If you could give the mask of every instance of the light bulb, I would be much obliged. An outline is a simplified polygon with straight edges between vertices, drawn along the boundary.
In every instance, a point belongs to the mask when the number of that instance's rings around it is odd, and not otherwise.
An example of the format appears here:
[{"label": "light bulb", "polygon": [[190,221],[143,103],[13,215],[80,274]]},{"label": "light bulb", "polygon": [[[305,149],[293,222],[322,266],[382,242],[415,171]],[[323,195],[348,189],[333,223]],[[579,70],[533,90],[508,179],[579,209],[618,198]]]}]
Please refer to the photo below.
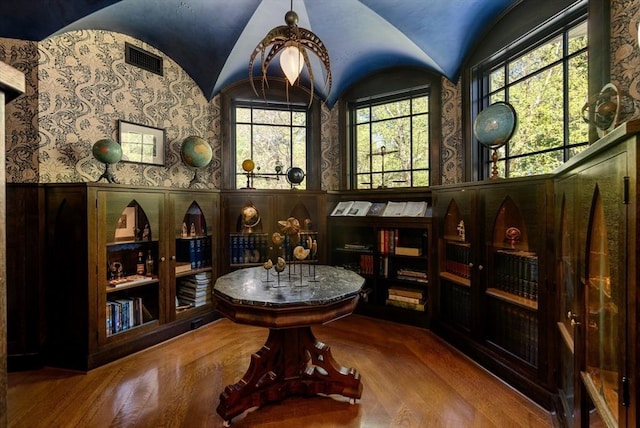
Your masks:
[{"label": "light bulb", "polygon": [[295,46],[288,46],[280,53],[280,65],[290,84],[293,85],[297,79],[304,65],[304,58],[299,49]]}]

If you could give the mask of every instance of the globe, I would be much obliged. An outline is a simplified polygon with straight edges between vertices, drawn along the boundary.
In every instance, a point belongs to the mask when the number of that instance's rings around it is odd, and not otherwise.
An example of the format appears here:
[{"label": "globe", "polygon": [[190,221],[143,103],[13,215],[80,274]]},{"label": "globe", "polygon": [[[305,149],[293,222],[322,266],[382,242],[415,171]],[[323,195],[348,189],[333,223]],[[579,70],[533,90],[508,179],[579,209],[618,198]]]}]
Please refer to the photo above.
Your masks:
[{"label": "globe", "polygon": [[251,159],[245,159],[242,163],[242,167],[244,171],[249,172],[253,171],[255,167],[255,164],[253,160]]},{"label": "globe", "polygon": [[114,164],[120,161],[122,157],[122,149],[120,145],[113,140],[109,138],[106,138],[99,140],[93,145],[92,149],[92,153],[95,159],[105,164]]},{"label": "globe", "polygon": [[195,168],[202,168],[206,166],[211,162],[213,153],[212,154],[212,149],[208,142],[202,138],[197,136],[188,136],[183,142],[181,149],[181,156],[184,163],[189,166]]},{"label": "globe", "polygon": [[289,182],[293,185],[299,185],[303,180],[305,176],[304,172],[301,168],[297,167],[292,167],[287,170],[287,171],[286,175]]},{"label": "globe", "polygon": [[512,136],[516,128],[517,120],[515,109],[509,104],[505,102],[496,102],[479,113],[474,123],[474,133],[479,142],[485,146],[492,149],[496,149],[507,143]]}]

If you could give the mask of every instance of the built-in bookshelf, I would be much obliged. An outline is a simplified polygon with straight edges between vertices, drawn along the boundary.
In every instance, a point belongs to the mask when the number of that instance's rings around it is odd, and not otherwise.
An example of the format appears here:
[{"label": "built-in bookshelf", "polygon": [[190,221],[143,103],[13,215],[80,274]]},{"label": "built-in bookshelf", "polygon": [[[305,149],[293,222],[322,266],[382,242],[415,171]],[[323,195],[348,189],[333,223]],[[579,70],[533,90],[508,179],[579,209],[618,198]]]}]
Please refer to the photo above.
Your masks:
[{"label": "built-in bookshelf", "polygon": [[[549,206],[553,180],[544,176],[534,178],[487,181],[483,183],[468,183],[452,186],[437,186],[433,187],[435,228],[437,235],[437,301],[433,323],[434,330],[547,408],[551,400],[549,392],[553,380],[546,368],[553,355],[553,348],[549,346],[549,327],[553,304],[543,279],[550,265],[545,262],[554,256],[547,251],[553,223]],[[499,365],[495,364],[496,359],[503,362]]]},{"label": "built-in bookshelf", "polygon": [[51,365],[88,370],[197,327],[216,318],[211,299],[211,281],[206,287],[204,301],[185,302],[181,285],[204,276],[213,279],[216,273],[217,240],[213,234],[218,230],[219,197],[217,192],[201,190],[154,189],[97,183],[63,185],[46,185],[45,192],[48,228],[51,233],[47,249],[47,262],[50,269],[59,269],[64,275],[49,277],[47,318],[49,326],[47,338],[47,363]]},{"label": "built-in bookshelf", "polygon": [[[383,193],[368,201],[360,200],[339,200],[329,212],[328,222],[329,238],[329,256],[330,264],[354,270],[366,278],[365,290],[357,311],[364,314],[427,327],[431,314],[429,308],[431,274],[430,270],[431,256],[431,218],[427,216],[428,200],[381,200],[382,197],[388,197],[388,193]],[[353,213],[354,207],[366,209],[357,215]],[[386,216],[384,211],[389,207],[393,208]],[[406,209],[406,214],[400,214]],[[407,206],[413,207],[407,210]]]}]

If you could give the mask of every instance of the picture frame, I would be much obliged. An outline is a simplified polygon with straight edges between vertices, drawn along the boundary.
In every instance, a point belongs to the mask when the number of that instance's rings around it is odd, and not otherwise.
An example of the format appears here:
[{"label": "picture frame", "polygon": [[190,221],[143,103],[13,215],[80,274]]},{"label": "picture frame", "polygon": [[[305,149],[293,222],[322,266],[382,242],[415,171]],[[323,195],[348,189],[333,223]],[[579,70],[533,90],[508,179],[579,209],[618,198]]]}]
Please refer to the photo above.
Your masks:
[{"label": "picture frame", "polygon": [[136,224],[136,208],[131,206],[126,206],[118,220],[115,231],[115,237],[116,241],[124,241],[135,240]]},{"label": "picture frame", "polygon": [[165,145],[166,133],[164,129],[147,126],[134,123],[123,120],[118,120],[119,136],[119,140],[122,150],[122,161],[136,163],[165,166]]}]

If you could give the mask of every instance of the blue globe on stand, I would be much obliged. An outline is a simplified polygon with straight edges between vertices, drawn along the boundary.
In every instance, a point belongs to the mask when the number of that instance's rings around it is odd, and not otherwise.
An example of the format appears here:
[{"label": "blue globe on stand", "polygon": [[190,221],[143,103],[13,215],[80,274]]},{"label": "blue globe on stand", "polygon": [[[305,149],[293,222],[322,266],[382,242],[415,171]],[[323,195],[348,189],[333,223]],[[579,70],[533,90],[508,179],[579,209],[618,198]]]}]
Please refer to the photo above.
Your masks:
[{"label": "blue globe on stand", "polygon": [[105,164],[105,170],[101,176],[96,180],[100,182],[103,178],[110,183],[117,183],[117,182],[111,170],[110,166],[119,162],[122,158],[122,149],[120,145],[110,138],[105,138],[97,141],[92,148],[92,153],[95,159]]},{"label": "blue globe on stand", "polygon": [[213,154],[212,148],[207,141],[200,137],[196,136],[190,136],[184,139],[180,152],[183,162],[189,167],[195,169],[195,173],[193,178],[190,183],[189,187],[194,187],[197,185],[206,186],[206,181],[200,176],[199,171],[207,166],[211,162]]},{"label": "blue globe on stand", "polygon": [[509,142],[515,131],[517,123],[517,118],[515,110],[509,103],[503,102],[496,102],[479,113],[476,118],[474,124],[474,133],[478,141],[483,145],[493,151],[492,157],[493,163],[491,179],[498,178],[497,157],[498,159],[497,150]]}]

